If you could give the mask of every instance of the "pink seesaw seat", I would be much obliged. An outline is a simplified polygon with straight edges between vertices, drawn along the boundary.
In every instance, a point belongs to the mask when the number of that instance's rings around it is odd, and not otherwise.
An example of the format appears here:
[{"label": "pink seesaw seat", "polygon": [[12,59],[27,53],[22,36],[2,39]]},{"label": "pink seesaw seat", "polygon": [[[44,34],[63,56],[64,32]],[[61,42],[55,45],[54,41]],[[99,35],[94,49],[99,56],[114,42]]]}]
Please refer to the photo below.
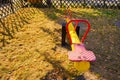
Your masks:
[{"label": "pink seesaw seat", "polygon": [[96,58],[93,52],[85,49],[85,48],[84,44],[74,44],[74,50],[73,51],[69,51],[68,54],[68,56],[69,60],[78,62],[81,61],[87,61],[91,62],[96,60]]}]

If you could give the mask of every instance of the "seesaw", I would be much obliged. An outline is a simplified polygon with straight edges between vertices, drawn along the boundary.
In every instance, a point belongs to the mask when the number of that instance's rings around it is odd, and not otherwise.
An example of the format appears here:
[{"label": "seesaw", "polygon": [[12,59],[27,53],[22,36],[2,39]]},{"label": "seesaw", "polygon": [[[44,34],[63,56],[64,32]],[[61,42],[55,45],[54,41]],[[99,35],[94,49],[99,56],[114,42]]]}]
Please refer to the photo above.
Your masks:
[{"label": "seesaw", "polygon": [[[84,44],[83,43],[90,29],[90,25],[88,21],[84,20],[71,20],[68,18],[66,18],[66,22],[67,22],[66,26],[66,30],[68,34],[69,40],[70,38],[70,43],[72,51],[70,51],[68,52],[68,56],[69,60],[74,62],[74,67],[81,72],[87,71],[90,67],[90,63],[91,61],[95,61],[96,58],[93,52],[91,51],[86,50]],[[82,38],[80,42],[80,40],[76,33],[76,30],[75,30],[79,22],[83,22],[87,24],[88,28]],[[73,26],[73,23],[75,23],[75,26]]]},{"label": "seesaw", "polygon": [[[65,29],[67,33],[68,39],[70,40],[70,44],[72,51],[69,51],[68,54],[68,59],[74,63],[74,67],[79,71],[81,72],[85,72],[85,71],[89,70],[90,66],[90,62],[95,61],[96,59],[96,58],[93,52],[88,50],[86,50],[85,45],[83,43],[90,29],[90,25],[88,21],[86,20],[70,20],[70,18],[68,17],[66,17],[66,23],[67,23],[65,27],[67,29]],[[76,28],[78,27],[78,23],[82,23],[80,22],[86,23],[88,27],[81,40],[79,38],[76,32]]]}]

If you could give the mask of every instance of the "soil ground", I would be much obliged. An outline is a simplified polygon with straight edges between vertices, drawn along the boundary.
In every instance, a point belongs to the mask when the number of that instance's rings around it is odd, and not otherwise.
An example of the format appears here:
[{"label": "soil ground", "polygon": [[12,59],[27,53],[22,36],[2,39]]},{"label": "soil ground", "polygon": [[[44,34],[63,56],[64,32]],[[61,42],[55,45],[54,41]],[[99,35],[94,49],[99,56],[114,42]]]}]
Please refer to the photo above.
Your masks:
[{"label": "soil ground", "polygon": [[[14,34],[14,38],[9,40],[8,38],[7,40],[8,44],[0,49],[0,79],[3,80],[84,80],[84,78],[87,80],[120,80],[120,58],[119,60],[120,54],[120,28],[114,26],[114,23],[120,19],[119,10],[100,9],[80,9],[82,8],[75,9],[71,9],[73,18],[78,19],[87,19],[91,24],[91,30],[88,35],[86,41],[85,39],[86,48],[93,51],[95,54],[97,58],[96,62],[91,63],[91,69],[83,74],[83,76],[82,77],[78,71],[74,69],[73,64],[72,66],[73,63],[68,60],[67,55],[69,49],[65,47],[61,47],[61,25],[64,20],[64,9],[53,9],[43,8],[45,9],[39,8],[25,8],[27,9],[23,9],[27,12],[27,17],[25,14],[25,18],[21,18],[23,19],[22,21],[20,17],[21,22],[25,22],[26,17],[31,19],[27,20],[27,24],[23,24],[22,28],[19,28],[19,31]],[[81,32],[84,31],[84,28],[81,28]],[[32,15],[31,16],[30,11],[33,11]],[[10,16],[14,16],[14,13],[13,15]],[[24,15],[24,10],[23,13]]]}]

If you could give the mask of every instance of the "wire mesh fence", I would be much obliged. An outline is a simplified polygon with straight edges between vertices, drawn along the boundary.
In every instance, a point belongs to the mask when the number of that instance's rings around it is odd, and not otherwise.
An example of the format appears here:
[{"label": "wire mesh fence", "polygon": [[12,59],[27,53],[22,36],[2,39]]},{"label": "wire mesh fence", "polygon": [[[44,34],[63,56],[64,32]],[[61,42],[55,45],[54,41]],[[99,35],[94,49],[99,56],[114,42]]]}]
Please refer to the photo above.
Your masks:
[{"label": "wire mesh fence", "polygon": [[[69,7],[74,8],[84,7],[93,8],[109,8],[120,9],[120,0],[0,0],[0,46],[3,45],[6,45],[4,44],[8,42],[6,40],[10,38],[13,38],[13,33],[14,35],[15,31],[17,31],[22,27],[24,23],[28,23],[26,22],[33,16],[31,15],[35,13],[33,12],[35,11],[31,10],[27,12],[25,10],[27,9],[22,8],[23,7],[24,7],[29,4],[30,5],[37,7],[42,7],[42,8],[46,7],[63,8],[71,8]],[[21,8],[23,9],[21,10],[20,10]],[[9,14],[14,14],[12,15]],[[2,41],[2,44],[1,43]]]},{"label": "wire mesh fence", "polygon": [[34,12],[35,11],[30,8],[21,8],[24,7],[26,5],[24,1],[23,3],[23,0],[0,0],[0,49],[2,46],[6,46],[4,45],[10,42],[7,41],[15,36],[14,35],[18,30],[19,32],[19,29],[23,27],[23,25],[28,23],[28,22],[32,17],[34,13]]},{"label": "wire mesh fence", "polygon": [[58,7],[63,8],[67,8],[65,7],[69,8],[67,7],[77,8],[81,7],[96,8],[119,8],[120,10],[120,0],[26,0],[36,5],[35,3],[39,4],[38,5],[38,6],[43,7],[47,6],[46,7],[52,6],[56,8],[60,8]]},{"label": "wire mesh fence", "polygon": [[0,19],[5,17],[10,14],[13,13],[20,8],[24,6],[25,6],[25,2],[22,0],[0,0]]},{"label": "wire mesh fence", "polygon": [[95,8],[109,8],[120,9],[120,0],[0,0],[0,18],[3,18],[8,15],[14,12],[20,8],[26,5],[25,1],[29,2],[35,6],[38,7],[48,7],[63,8],[78,8],[82,7]]},{"label": "wire mesh fence", "polygon": [[90,7],[95,8],[120,8],[120,0],[51,0],[52,5],[55,7],[72,7],[76,8],[83,7],[89,7],[92,8]]}]

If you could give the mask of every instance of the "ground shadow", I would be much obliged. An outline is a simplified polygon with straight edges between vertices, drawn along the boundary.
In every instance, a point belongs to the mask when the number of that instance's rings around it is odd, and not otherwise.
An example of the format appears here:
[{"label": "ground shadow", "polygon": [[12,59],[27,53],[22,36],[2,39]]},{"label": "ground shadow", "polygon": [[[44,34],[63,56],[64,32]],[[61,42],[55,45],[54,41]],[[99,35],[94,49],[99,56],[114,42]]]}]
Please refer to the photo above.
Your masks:
[{"label": "ground shadow", "polygon": [[[120,36],[120,29],[114,26],[114,22],[119,19],[119,14],[118,16],[119,11],[118,10],[100,9],[93,9],[92,8],[93,12],[85,11],[86,9],[83,11],[73,11],[72,9],[73,17],[83,19],[88,19],[91,24],[91,31],[87,37],[87,40],[86,38],[85,42],[87,49],[94,51],[95,54],[97,58],[96,62],[92,63],[91,71],[95,73],[96,74],[100,75],[100,77],[101,77],[108,80],[119,80],[120,76],[119,78],[120,71],[119,70],[120,66],[119,53],[119,48],[120,46],[117,44],[119,44]],[[42,9],[40,8],[39,10],[43,12],[50,20],[52,20],[61,25],[61,22],[64,21],[64,18],[60,16],[59,16],[56,14],[64,15],[64,11],[60,9]],[[115,13],[114,12],[118,14],[116,15],[111,13]],[[87,9],[90,10],[92,9]]]},{"label": "ground shadow", "polygon": [[10,43],[6,40],[13,38],[16,32],[18,32],[25,24],[29,24],[30,18],[31,20],[34,14],[35,14],[34,9],[30,8],[22,8],[18,10],[13,13],[10,14],[5,17],[0,18],[0,26],[1,32],[0,30],[1,37],[0,35],[1,39],[1,43],[0,47],[5,46],[5,44]]},{"label": "ground shadow", "polygon": [[[73,17],[77,18],[86,19],[90,21],[91,25],[91,31],[87,37],[86,41],[85,42],[87,48],[95,52],[97,58],[96,62],[92,63],[91,71],[103,78],[107,79],[108,80],[119,80],[120,78],[119,76],[120,72],[119,70],[120,66],[120,58],[119,60],[120,55],[119,51],[120,45],[120,29],[116,27],[113,25],[116,19],[119,19],[119,12],[114,11],[116,10],[98,10],[94,12],[94,9],[93,12],[89,13],[90,11],[85,10],[83,11],[72,11],[73,15]],[[15,35],[13,34],[15,31],[19,31],[19,28],[23,26],[21,23],[25,24],[31,17],[33,13],[34,15],[34,10],[31,10],[27,12],[26,13],[24,9],[23,11],[19,12],[16,13],[19,13],[15,15],[13,21],[12,26],[14,23],[15,27],[8,27],[8,25],[3,23],[6,22],[6,21],[2,20],[1,23],[1,25],[5,27],[4,28],[2,27],[4,33],[1,34],[5,36],[8,35]],[[48,58],[48,53],[47,53],[42,56],[45,56],[47,62],[48,62],[53,65],[54,69],[55,70],[53,70],[47,74],[46,75],[43,79],[46,80],[51,78],[50,77],[52,74],[52,78],[51,79],[54,78],[53,76],[55,76],[55,78],[57,78],[67,79],[70,76],[75,75],[68,72],[70,71],[65,70],[60,64],[62,62],[56,61],[54,58],[52,61],[52,57]],[[47,17],[49,19],[61,25],[61,24],[64,20],[64,10],[60,9],[52,8],[43,8],[45,9],[38,8],[38,12],[42,11]],[[41,29],[49,34],[54,34],[54,33],[49,31],[49,29],[41,28]],[[57,30],[54,31],[60,34],[61,34],[61,29]],[[54,41],[59,40],[56,34],[56,37],[54,37]],[[4,36],[1,40],[5,45],[5,41],[2,39],[6,38]],[[115,15],[112,13],[115,12]],[[16,20],[20,20],[21,21],[16,21]],[[19,25],[17,24],[21,25],[22,26],[17,26]],[[58,73],[55,72],[58,70]],[[57,75],[53,74],[56,73]],[[17,23],[14,22],[18,22],[18,24]],[[60,44],[55,44],[58,45]],[[59,76],[60,74],[60,78]],[[117,16],[116,14],[117,13]],[[8,19],[7,21],[8,22]],[[55,48],[54,49],[55,51]],[[79,79],[79,76],[78,77]],[[77,80],[77,77],[76,78]]]},{"label": "ground shadow", "polygon": [[[71,73],[65,69],[60,65],[62,62],[58,61],[51,57],[50,57],[49,53],[44,53],[46,54],[40,54],[45,57],[45,61],[50,62],[48,63],[52,64],[53,68],[53,70],[47,73],[46,76],[42,77],[40,80],[50,80],[54,79],[57,80],[55,79],[60,80],[71,80],[72,76],[73,77],[75,78],[73,79],[72,80],[85,80],[84,76],[83,75],[77,76],[75,74]],[[49,57],[48,58],[48,56],[49,56]]]}]

